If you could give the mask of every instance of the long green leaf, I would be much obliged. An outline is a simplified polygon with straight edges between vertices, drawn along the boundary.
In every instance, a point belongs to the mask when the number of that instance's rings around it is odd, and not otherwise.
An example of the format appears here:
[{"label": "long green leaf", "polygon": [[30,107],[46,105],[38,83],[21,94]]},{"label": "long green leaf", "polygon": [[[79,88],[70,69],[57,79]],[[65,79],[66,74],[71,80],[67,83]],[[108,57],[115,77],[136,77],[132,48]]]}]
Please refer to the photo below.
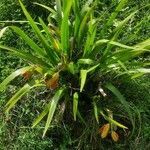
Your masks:
[{"label": "long green leaf", "polygon": [[133,12],[127,17],[122,21],[120,22],[118,26],[114,29],[113,34],[114,34],[111,40],[114,41],[116,41],[121,32],[123,28],[128,22],[138,11],[135,11]]},{"label": "long green leaf", "polygon": [[73,113],[74,119],[76,122],[76,118],[78,110],[78,93],[76,91],[73,96]]},{"label": "long green leaf", "polygon": [[74,29],[74,37],[77,38],[78,33],[80,25],[81,19],[80,10],[79,5],[79,1],[78,0],[74,0],[73,3],[73,8],[75,16]]},{"label": "long green leaf", "polygon": [[83,35],[86,33],[84,32],[87,24],[87,21],[89,17],[93,10],[93,6],[92,8],[90,8],[82,20],[80,24],[79,30],[78,33],[78,38],[77,39],[78,45],[79,47],[83,39]]},{"label": "long green leaf", "polygon": [[[80,8],[81,9],[80,13],[82,17],[82,19],[89,10],[91,5],[92,7],[95,6],[96,3],[93,2],[94,0],[87,0],[86,2],[85,0],[84,6],[83,4],[82,9]],[[76,0],[78,1],[79,1],[80,0]],[[79,3],[80,2],[78,2],[78,3]],[[96,2],[96,0],[95,1]]]},{"label": "long green leaf", "polygon": [[99,65],[100,64],[96,65],[92,67],[87,70],[82,69],[81,71],[80,69],[80,80],[81,78],[80,87],[80,92],[82,92],[86,81],[87,75],[90,71],[91,72],[96,69]]},{"label": "long green leaf", "polygon": [[126,4],[128,1],[129,0],[121,0],[120,2],[113,13],[111,15],[109,19],[106,24],[107,27],[111,25],[112,25],[113,22],[116,17],[121,10]]},{"label": "long green leaf", "polygon": [[141,68],[137,69],[137,72],[147,74],[145,73],[150,73],[150,69],[146,68]]},{"label": "long green leaf", "polygon": [[6,107],[6,112],[8,113],[11,108],[14,107],[14,106],[21,97],[25,94],[30,91],[31,88],[32,87],[27,84],[25,84],[12,98],[7,102]]},{"label": "long green leaf", "polygon": [[4,27],[4,28],[0,30],[0,40],[6,31],[8,27]]},{"label": "long green leaf", "polygon": [[134,47],[136,47],[138,49],[150,49],[150,38],[148,39],[147,39],[144,41],[135,45]]},{"label": "long green leaf", "polygon": [[81,93],[83,89],[86,81],[87,75],[87,70],[81,70],[80,73],[81,83],[80,87],[80,91]]},{"label": "long green leaf", "polygon": [[54,39],[53,36],[44,22],[40,17],[39,20],[46,34],[50,41],[52,46],[53,46],[53,48],[58,55],[60,55],[61,51],[60,50],[60,43],[58,43],[58,40]]},{"label": "long green leaf", "polygon": [[44,117],[48,114],[51,103],[50,101],[44,108],[44,111],[43,109],[42,113],[39,114],[39,115],[34,121],[32,125],[32,128],[34,128]]},{"label": "long green leaf", "polygon": [[[130,45],[131,49],[131,50],[126,51],[125,49],[121,50],[119,50],[113,53],[110,57],[110,58],[115,57],[117,59],[118,59],[123,62],[130,60],[130,59],[140,55],[145,52],[150,52],[150,50],[144,48],[148,48],[148,44],[147,46],[145,45],[146,46],[142,45],[144,46],[133,46],[131,47]],[[115,63],[113,62],[117,60],[113,60],[108,58],[108,62],[109,60],[111,63]]]},{"label": "long green leaf", "polygon": [[84,51],[83,56],[87,56],[87,55],[91,50],[92,52],[92,48],[96,34],[97,26],[97,24],[96,24],[94,19],[93,18],[92,13],[90,19],[91,19],[89,23],[88,30],[87,39],[85,43]]},{"label": "long green leaf", "polygon": [[28,35],[23,32],[25,31],[22,31],[19,27],[13,26],[10,27],[14,30],[12,31],[16,32],[30,47],[31,47],[35,52],[41,56],[45,56],[45,54],[46,54],[44,50],[39,47]]},{"label": "long green leaf", "polygon": [[98,109],[95,101],[93,101],[94,114],[96,120],[99,125],[99,123],[98,110]]},{"label": "long green leaf", "polygon": [[61,33],[61,37],[62,49],[65,55],[66,53],[67,55],[69,48],[69,15],[71,8],[73,0],[68,0],[70,1],[66,1],[66,5],[63,20],[62,18]]},{"label": "long green leaf", "polygon": [[55,54],[52,50],[47,42],[47,41],[43,35],[42,34],[40,30],[37,25],[36,25],[34,21],[28,12],[25,7],[22,3],[21,0],[19,0],[21,7],[26,17],[30,23],[30,24],[32,28],[36,34],[37,36],[40,40],[43,45],[44,49],[45,47],[46,54],[47,52],[49,59],[50,57],[51,63],[56,64],[57,62],[55,58]]},{"label": "long green leaf", "polygon": [[50,68],[51,66],[51,65],[42,60],[42,59],[32,55],[32,54],[25,52],[21,50],[18,50],[14,48],[9,47],[2,45],[0,45],[0,50],[3,49],[1,50],[6,50],[11,52],[11,55],[14,55],[25,60],[26,60],[31,63],[36,64],[34,65],[38,64],[46,68]]},{"label": "long green leaf", "polygon": [[14,79],[18,76],[25,73],[27,71],[33,68],[33,66],[28,66],[23,68],[22,68],[15,71],[4,80],[0,85],[0,91],[1,91],[5,90],[7,85]]},{"label": "long green leaf", "polygon": [[101,39],[101,40],[96,41],[93,47],[93,49],[99,46],[100,46],[105,43],[109,43],[109,44],[113,45],[126,49],[139,50],[137,49],[145,50],[147,50],[142,47],[130,46],[123,44],[122,44],[118,42],[113,41],[105,39]]},{"label": "long green leaf", "polygon": [[6,107],[6,113],[8,113],[11,108],[15,106],[15,105],[18,101],[19,100],[23,97],[21,96],[23,96],[31,90],[32,88],[40,86],[46,86],[42,84],[37,84],[33,86],[28,85],[30,84],[25,84],[11,99],[7,102]]},{"label": "long green leaf", "polygon": [[119,74],[119,76],[126,74],[133,74],[131,77],[131,79],[133,79],[143,76],[145,74],[149,74],[150,73],[150,69],[146,68],[138,68],[140,69],[136,69],[132,70],[132,69]]},{"label": "long green leaf", "polygon": [[[150,73],[150,69],[148,68],[139,68],[137,69],[132,69],[128,71],[129,73],[133,74],[132,73],[134,74],[135,73],[141,73],[145,74]],[[126,72],[124,74],[128,73]]]},{"label": "long green leaf", "polygon": [[44,137],[49,127],[53,117],[54,113],[56,109],[57,104],[59,103],[57,102],[61,99],[64,89],[59,89],[55,94],[53,98],[51,99],[51,103],[50,104],[48,116],[45,127],[43,134],[43,138]]},{"label": "long green leaf", "polygon": [[111,14],[107,22],[104,26],[102,31],[101,32],[102,38],[106,32],[106,29],[113,24],[113,22],[117,16],[118,14],[121,10],[126,4],[128,0],[121,0],[120,2],[113,13]]},{"label": "long green leaf", "polygon": [[130,119],[133,125],[133,121],[132,117],[133,119],[132,115],[129,104],[128,104],[123,95],[119,92],[117,88],[116,88],[110,83],[108,84],[106,84],[106,88],[110,90],[118,99],[124,107],[126,112],[127,112]]},{"label": "long green leaf", "polygon": [[56,0],[57,14],[58,21],[58,25],[61,25],[62,17],[62,11],[61,0]]},{"label": "long green leaf", "polygon": [[[108,61],[112,61],[112,59],[111,59],[114,55],[117,58],[121,59],[119,60],[123,62],[123,60],[127,60],[140,54],[147,51],[147,52],[150,51],[150,50],[146,49],[141,46],[141,48],[139,45],[139,47],[135,45],[134,46],[130,46],[117,42],[105,39],[101,39],[101,40],[96,41],[94,45],[93,46],[92,52],[91,50],[90,53],[94,54],[92,55],[99,53],[99,50],[103,44],[108,43],[115,46],[122,48],[123,49],[118,49],[118,50],[112,53],[108,59],[110,60]],[[130,49],[128,51],[124,50],[126,49]],[[105,60],[105,58],[103,57],[104,59],[102,60]]]},{"label": "long green leaf", "polygon": [[79,59],[78,62],[78,64],[86,64],[91,65],[95,62],[91,59]]},{"label": "long green leaf", "polygon": [[35,2],[33,4],[40,6],[46,9],[50,12],[55,15],[57,14],[55,10],[45,5]]},{"label": "long green leaf", "polygon": [[99,64],[96,65],[87,70],[88,73],[93,71],[94,70],[101,65]]},{"label": "long green leaf", "polygon": [[128,129],[128,128],[120,123],[109,117],[105,115],[101,112],[101,113],[106,120],[115,125],[119,127],[124,129]]},{"label": "long green leaf", "polygon": [[[115,41],[119,38],[118,37],[120,34],[122,30],[125,25],[137,12],[138,11],[136,11],[132,13],[122,21],[120,23],[113,32],[114,34],[110,41]],[[110,52],[114,45],[113,45],[109,43],[108,43],[107,47],[104,52],[103,55],[106,56],[108,52],[109,53]]]},{"label": "long green leaf", "polygon": [[[15,21],[17,20],[13,21],[15,20],[11,21],[7,21],[9,20],[5,21],[0,21],[0,23],[18,23],[22,24],[25,23],[29,23],[29,21],[25,21],[19,20]],[[38,22],[35,22],[35,24],[40,25]]]}]

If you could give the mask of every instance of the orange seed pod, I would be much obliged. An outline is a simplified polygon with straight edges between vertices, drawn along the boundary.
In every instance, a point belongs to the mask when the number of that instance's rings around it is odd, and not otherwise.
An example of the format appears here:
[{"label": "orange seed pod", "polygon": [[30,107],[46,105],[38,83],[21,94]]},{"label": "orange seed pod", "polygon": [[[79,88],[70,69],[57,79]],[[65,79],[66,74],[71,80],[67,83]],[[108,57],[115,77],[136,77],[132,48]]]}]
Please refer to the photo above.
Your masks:
[{"label": "orange seed pod", "polygon": [[59,77],[59,73],[56,73],[52,76],[53,77],[48,80],[45,80],[47,88],[51,89],[52,90],[56,89],[58,86]]},{"label": "orange seed pod", "polygon": [[100,136],[101,134],[101,138],[106,138],[109,132],[110,128],[110,124],[108,123],[106,124],[104,124],[99,130]]},{"label": "orange seed pod", "polygon": [[31,71],[27,71],[21,75],[27,80],[32,76],[32,75]]},{"label": "orange seed pod", "polygon": [[113,140],[113,141],[117,142],[119,139],[119,135],[114,131],[111,132],[111,136]]}]

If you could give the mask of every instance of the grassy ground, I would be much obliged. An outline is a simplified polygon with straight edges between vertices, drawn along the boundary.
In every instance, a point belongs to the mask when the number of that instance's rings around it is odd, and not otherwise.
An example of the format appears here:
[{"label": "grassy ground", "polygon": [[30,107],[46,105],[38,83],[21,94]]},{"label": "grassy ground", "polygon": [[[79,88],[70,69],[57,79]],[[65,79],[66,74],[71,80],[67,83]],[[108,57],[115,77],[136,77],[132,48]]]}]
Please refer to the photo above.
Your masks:
[{"label": "grassy ground", "polygon": [[[95,145],[99,145],[100,149],[109,150],[120,150],[124,149],[149,150],[150,148],[150,116],[150,76],[145,76],[140,79],[134,81],[124,78],[118,78],[119,86],[119,90],[123,92],[123,93],[127,93],[126,98],[131,105],[134,110],[136,110],[136,115],[135,119],[137,122],[135,125],[135,133],[131,139],[121,138],[123,139],[116,144],[108,140],[101,140],[98,134],[94,135],[99,138],[99,142],[98,140],[92,141],[89,140],[88,133],[94,132],[98,133],[92,128],[98,128],[94,121],[89,118],[89,127],[84,131],[87,133],[87,137],[83,135],[82,137],[78,138],[76,132],[80,132],[79,126],[81,126],[77,124],[73,126],[71,122],[64,122],[59,126],[54,126],[44,139],[42,139],[43,124],[34,129],[30,128],[32,121],[35,117],[36,111],[35,113],[35,108],[40,109],[43,103],[42,94],[39,102],[35,97],[36,93],[32,93],[28,95],[24,98],[24,101],[28,101],[28,104],[21,103],[13,110],[9,116],[5,116],[3,111],[3,107],[7,100],[22,83],[15,80],[8,89],[6,93],[0,93],[0,150],[44,150],[50,149],[51,150],[55,149],[70,150],[81,148],[82,149],[92,149]],[[150,25],[149,21],[150,19],[149,14],[150,10],[144,8],[131,22],[128,26],[129,30],[123,34],[122,38],[119,38],[125,43],[130,44],[147,39],[150,35]],[[1,0],[0,5],[0,20],[24,20],[25,18],[21,11],[17,1],[9,0]],[[20,60],[0,51],[0,82],[15,69],[20,67],[24,65],[21,60]],[[24,44],[22,40],[17,38],[12,32],[8,32],[6,36],[3,38],[3,42],[8,45],[13,46],[24,48],[28,50],[28,47]],[[30,10],[34,17],[41,16],[46,20],[47,12],[46,12],[34,5],[29,0],[24,2],[29,10]],[[132,8],[139,8],[147,4],[149,4],[149,0],[139,0],[135,1],[133,0],[128,3],[125,9],[132,10]],[[113,0],[113,6],[110,0],[106,1],[103,0],[101,6],[104,10],[108,11],[107,16],[112,11],[116,4],[118,0]],[[30,33],[30,27],[26,24],[20,25],[28,32]],[[143,61],[150,60],[150,56],[145,55]],[[47,3],[46,0],[38,1],[48,5],[52,5],[52,3]],[[120,19],[128,14],[120,13]],[[142,21],[140,20],[141,16],[146,16]],[[1,27],[10,23],[4,24],[3,22],[0,26]],[[129,33],[134,36],[128,37]],[[134,61],[137,61],[142,58],[138,58]],[[137,23],[139,24],[135,29],[135,26]],[[77,139],[83,142],[77,142]],[[125,83],[122,86],[123,81]],[[113,109],[118,109],[117,107]],[[116,20],[116,22],[120,20]]]}]

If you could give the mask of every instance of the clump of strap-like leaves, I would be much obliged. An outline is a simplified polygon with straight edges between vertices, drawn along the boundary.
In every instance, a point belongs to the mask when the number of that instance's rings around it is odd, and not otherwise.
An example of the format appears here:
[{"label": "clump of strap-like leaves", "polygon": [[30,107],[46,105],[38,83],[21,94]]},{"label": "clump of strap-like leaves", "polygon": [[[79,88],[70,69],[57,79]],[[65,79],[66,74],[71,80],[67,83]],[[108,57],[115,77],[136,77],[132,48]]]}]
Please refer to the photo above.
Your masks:
[{"label": "clump of strap-like leaves", "polygon": [[[114,76],[129,75],[133,78],[137,77],[149,72],[149,69],[143,68],[141,64],[139,66],[131,61],[134,58],[145,52],[149,52],[150,43],[150,39],[134,45],[130,46],[117,42],[120,35],[125,26],[128,22],[139,11],[135,11],[129,14],[124,20],[120,21],[116,27],[112,26],[120,10],[124,7],[128,0],[121,0],[115,10],[106,21],[101,21],[104,14],[99,16],[99,14],[95,11],[99,1],[89,1],[81,7],[79,0],[56,0],[56,5],[54,9],[38,3],[34,3],[50,11],[48,18],[49,23],[47,24],[39,17],[39,22],[35,22],[20,0],[18,0],[24,13],[38,40],[38,44],[33,40],[20,28],[16,26],[10,26],[3,28],[0,32],[1,37],[8,28],[12,30],[31,48],[30,54],[26,51],[4,46],[6,45],[0,45],[0,49],[8,51],[9,53],[22,59],[28,64],[28,66],[18,69],[5,79],[0,85],[0,91],[4,91],[9,83],[18,76],[22,75],[26,81],[25,85],[17,91],[7,103],[6,106],[6,113],[8,113],[25,94],[33,90],[46,88],[52,90],[52,95],[45,107],[33,123],[33,127],[36,126],[47,114],[47,119],[43,135],[44,136],[50,125],[59,102],[65,101],[64,105],[67,105],[68,100],[72,107],[72,112],[69,112],[75,121],[81,119],[84,123],[84,118],[80,110],[88,108],[89,109],[93,109],[93,115],[99,124],[99,116],[101,116],[111,124],[111,129],[114,133],[117,126],[126,130],[127,127],[118,122],[113,119],[113,115],[109,108],[105,107],[99,102],[102,96],[104,99],[109,95],[106,91],[110,91],[114,94],[125,109],[127,115],[133,126],[134,126],[132,114],[129,106],[125,99],[118,90],[111,82],[112,78],[114,81]],[[87,104],[93,107],[79,107],[82,101],[86,102],[86,98],[88,99]],[[126,64],[133,66],[134,70],[129,70],[126,66]],[[112,33],[107,34],[110,27]],[[103,138],[104,131],[100,130]],[[110,75],[109,80],[104,78]],[[90,110],[84,110],[88,113]],[[113,133],[113,139],[115,139]]]}]

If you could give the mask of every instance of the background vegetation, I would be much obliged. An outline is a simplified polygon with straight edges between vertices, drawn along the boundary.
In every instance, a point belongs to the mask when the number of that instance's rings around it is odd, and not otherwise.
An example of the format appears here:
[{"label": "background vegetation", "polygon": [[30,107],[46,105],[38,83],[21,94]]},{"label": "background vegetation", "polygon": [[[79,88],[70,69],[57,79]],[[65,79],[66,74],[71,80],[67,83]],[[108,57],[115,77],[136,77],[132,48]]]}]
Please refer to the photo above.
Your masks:
[{"label": "background vegetation", "polygon": [[[78,145],[76,141],[75,132],[80,132],[77,127],[73,125],[69,122],[64,124],[63,122],[60,126],[54,126],[44,139],[42,139],[42,133],[43,129],[41,125],[36,127],[35,129],[31,129],[30,127],[35,116],[34,108],[40,109],[41,105],[43,104],[42,100],[37,102],[35,98],[36,93],[32,93],[23,98],[28,100],[27,104],[21,103],[16,109],[12,111],[10,116],[6,118],[2,109],[7,99],[11,97],[17,87],[23,84],[17,80],[18,81],[13,81],[10,87],[6,93],[0,93],[0,108],[1,106],[0,115],[0,149],[10,149],[14,150],[17,149],[30,150],[35,149],[39,150],[46,149],[77,149]],[[137,110],[137,114],[141,114],[141,118],[135,118],[141,120],[141,125],[140,129],[137,123],[135,135],[131,139],[127,139],[122,137],[122,140],[117,143],[115,143],[109,140],[101,140],[99,137],[99,144],[102,149],[134,149],[141,150],[150,149],[150,128],[149,124],[150,120],[150,79],[148,75],[146,75],[141,78],[136,80],[137,81],[132,81],[127,78],[119,78],[117,82],[119,83],[119,89],[122,93],[126,93],[125,97],[134,109]],[[126,27],[127,30],[124,30],[123,36],[119,39],[126,44],[131,45],[137,42],[142,41],[150,37],[150,7],[143,9],[134,17]],[[0,5],[0,20],[3,21],[22,20],[26,20],[23,14],[19,4],[17,0],[1,0]],[[7,76],[15,69],[25,65],[20,59],[11,56],[7,54],[0,51],[0,82]],[[132,11],[140,8],[150,3],[149,0],[136,0],[138,1],[130,0],[122,12],[121,11],[119,15],[118,20],[115,20],[114,25],[118,23],[121,19],[127,17]],[[14,47],[29,50],[29,47],[19,38],[12,32],[8,31],[6,35],[3,38],[1,42]],[[43,18],[46,21],[48,14],[48,12],[41,8],[32,4],[33,1],[23,1],[27,8],[35,19],[39,16]],[[107,11],[106,15],[104,16],[104,20],[108,17],[117,5],[119,1],[115,0],[109,0],[107,1],[103,0],[100,5],[97,11]],[[9,22],[5,23],[1,22],[0,25],[0,29],[7,25],[12,24],[18,25],[25,30],[34,38],[32,31],[28,24],[24,23],[20,24],[16,22]],[[82,144],[87,146],[83,149],[92,149],[92,145],[96,143],[91,143],[83,136]],[[135,61],[137,62],[142,59],[143,62],[150,60],[149,53],[145,53],[143,58],[136,58]],[[52,6],[54,2],[48,2],[45,0],[39,1],[39,2],[47,5]],[[88,132],[92,130],[93,123],[92,122],[87,131]],[[137,133],[140,135],[137,138]],[[91,118],[88,119],[91,121]]]}]

